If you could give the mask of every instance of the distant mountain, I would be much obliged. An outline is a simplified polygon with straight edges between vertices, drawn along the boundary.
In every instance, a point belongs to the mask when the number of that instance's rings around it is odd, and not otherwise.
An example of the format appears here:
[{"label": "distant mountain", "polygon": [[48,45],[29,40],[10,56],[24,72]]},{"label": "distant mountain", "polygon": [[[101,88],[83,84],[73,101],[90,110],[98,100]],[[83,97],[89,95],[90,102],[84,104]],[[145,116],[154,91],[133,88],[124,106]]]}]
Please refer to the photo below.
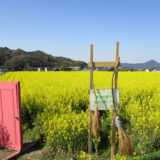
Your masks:
[{"label": "distant mountain", "polygon": [[147,69],[160,68],[160,63],[154,60],[149,60],[151,61],[148,61],[144,63],[138,63],[134,64],[126,63],[121,63],[121,66],[125,68],[136,70],[142,70]]},{"label": "distant mountain", "polygon": [[35,67],[50,67],[73,66],[79,66],[84,67],[88,65],[84,62],[82,61],[75,61],[71,59],[63,57],[57,57],[47,54],[44,52],[38,50],[36,51],[31,52],[27,52],[21,49],[13,50],[10,49],[6,47],[0,47],[0,66],[4,66],[11,69],[16,70],[22,70],[26,67],[24,66]]}]

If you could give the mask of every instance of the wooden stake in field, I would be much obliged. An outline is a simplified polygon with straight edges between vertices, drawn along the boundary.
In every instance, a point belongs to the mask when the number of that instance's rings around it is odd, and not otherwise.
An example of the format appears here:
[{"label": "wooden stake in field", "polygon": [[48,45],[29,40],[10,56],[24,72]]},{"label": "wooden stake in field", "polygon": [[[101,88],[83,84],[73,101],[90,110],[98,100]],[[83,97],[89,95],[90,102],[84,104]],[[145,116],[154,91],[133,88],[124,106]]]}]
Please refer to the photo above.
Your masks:
[{"label": "wooden stake in field", "polygon": [[[119,42],[116,42],[116,55],[115,62],[93,62],[93,45],[90,45],[90,63],[89,61],[88,66],[90,69],[90,90],[94,90],[93,83],[93,70],[94,68],[105,67],[115,67],[112,79],[112,94],[114,107],[113,111],[112,124],[112,133],[111,152],[111,160],[113,160],[114,159],[115,143],[116,128],[115,121],[117,122],[119,122],[119,124],[117,125],[119,133],[119,148],[121,152],[125,155],[132,155],[133,153],[133,148],[129,139],[129,138],[126,133],[121,126],[119,121],[118,120],[116,121],[117,114],[114,100],[113,91],[113,77],[114,79],[114,88],[117,89],[118,72],[119,60]],[[89,116],[89,131],[88,148],[89,160],[91,160],[92,150],[92,132],[94,137],[97,137],[99,133],[100,129],[100,119],[98,111],[98,106],[97,108],[96,106],[94,123],[92,121],[92,112],[89,104],[89,111],[90,109]],[[93,125],[91,124],[93,123]],[[93,127],[95,128],[92,128]]]},{"label": "wooden stake in field", "polygon": [[117,65],[114,70],[112,78],[112,95],[114,108],[113,112],[112,123],[112,137],[111,154],[111,160],[113,160],[114,157],[115,143],[116,125],[118,127],[119,141],[119,148],[120,152],[124,154],[126,156],[132,156],[133,154],[133,148],[131,143],[129,137],[122,127],[121,124],[120,120],[119,122],[119,117],[117,116],[116,105],[115,107],[114,92],[113,94],[114,86],[116,90],[117,88],[118,71],[119,61],[119,56],[118,58],[119,52],[119,43],[116,43],[116,57]]},{"label": "wooden stake in field", "polygon": [[[94,89],[93,84],[93,70],[94,68],[107,67],[116,67],[118,62],[119,58],[118,52],[116,52],[116,61],[114,62],[93,62],[93,45],[90,45],[90,63],[89,61],[88,66],[90,69],[90,90],[93,90]],[[92,110],[91,112],[90,107],[89,105],[89,110],[90,110],[89,115],[89,133],[88,144],[88,148],[89,160],[91,160],[92,150],[92,130],[95,134],[96,133],[94,136],[98,135],[97,134],[97,131],[94,132],[92,129]],[[114,156],[115,142],[115,134],[113,134],[112,143],[112,152]],[[95,111],[95,117],[96,115],[98,116],[98,111]],[[112,122],[112,123],[114,127],[115,128],[116,128],[115,126],[115,122]],[[117,48],[119,43],[119,42],[117,42],[116,45]],[[97,119],[94,120],[98,120],[97,123],[99,120],[99,117],[96,117]],[[117,79],[117,76],[116,77]],[[98,129],[99,131],[99,128]]]},{"label": "wooden stake in field", "polygon": [[[89,160],[91,160],[92,148],[92,132],[91,134],[92,126],[92,111],[90,109],[90,105],[89,108],[89,133],[88,144],[88,148]],[[93,65],[92,66],[91,68],[90,66],[90,89],[93,89]],[[93,45],[90,45],[90,63],[93,64],[93,51]]]}]

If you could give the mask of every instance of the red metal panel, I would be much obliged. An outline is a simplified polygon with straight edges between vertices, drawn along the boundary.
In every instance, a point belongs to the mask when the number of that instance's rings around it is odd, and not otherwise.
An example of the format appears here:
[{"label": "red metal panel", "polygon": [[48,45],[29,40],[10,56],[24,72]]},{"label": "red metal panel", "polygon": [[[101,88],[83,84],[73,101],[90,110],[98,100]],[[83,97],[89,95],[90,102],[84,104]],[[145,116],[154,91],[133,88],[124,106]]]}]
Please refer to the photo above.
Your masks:
[{"label": "red metal panel", "polygon": [[20,95],[20,83],[18,82],[2,82],[1,80],[0,85],[0,146],[6,148],[12,149],[14,150],[21,151],[22,149],[23,144],[22,143],[22,133],[21,118],[21,114]]}]

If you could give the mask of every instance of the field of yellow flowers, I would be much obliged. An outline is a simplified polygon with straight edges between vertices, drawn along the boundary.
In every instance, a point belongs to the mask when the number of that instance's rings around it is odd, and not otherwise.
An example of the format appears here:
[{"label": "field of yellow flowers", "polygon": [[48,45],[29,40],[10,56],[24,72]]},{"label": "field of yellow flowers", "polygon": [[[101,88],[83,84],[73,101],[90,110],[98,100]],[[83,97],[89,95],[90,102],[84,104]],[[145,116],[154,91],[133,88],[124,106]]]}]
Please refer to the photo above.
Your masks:
[{"label": "field of yellow flowers", "polygon": [[[0,81],[21,81],[21,91],[23,131],[29,129],[33,129],[33,139],[43,139],[44,143],[59,152],[70,152],[87,151],[88,139],[88,117],[89,113],[88,111],[89,97],[88,93],[89,87],[89,72],[75,71],[77,72],[60,72],[10,72],[0,77]],[[156,72],[119,72],[118,79],[118,87],[120,91],[120,108],[118,111],[123,126],[130,136],[134,147],[134,154],[145,154],[160,149],[160,73]],[[111,111],[101,111],[100,114],[102,123],[101,134],[101,141],[99,146],[104,146],[109,148],[110,144],[111,130],[111,121],[112,115]],[[94,71],[94,89],[100,89],[111,88],[111,80],[112,72],[106,72]]]}]

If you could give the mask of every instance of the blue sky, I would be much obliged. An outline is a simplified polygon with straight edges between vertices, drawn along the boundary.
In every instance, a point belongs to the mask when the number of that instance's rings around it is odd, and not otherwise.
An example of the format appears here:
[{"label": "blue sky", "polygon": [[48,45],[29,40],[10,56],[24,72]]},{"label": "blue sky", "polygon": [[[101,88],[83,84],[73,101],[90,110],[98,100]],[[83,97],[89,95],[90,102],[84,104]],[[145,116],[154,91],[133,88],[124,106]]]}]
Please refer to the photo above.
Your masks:
[{"label": "blue sky", "polygon": [[144,62],[153,59],[159,61],[160,63],[160,1],[152,0],[0,0],[0,47],[8,47],[12,49],[20,48],[28,51],[41,50],[55,56],[62,56],[78,60],[89,61],[89,45],[94,43],[94,61],[109,61],[114,60],[115,52],[115,42],[120,40],[120,53],[121,61],[133,63]]}]

